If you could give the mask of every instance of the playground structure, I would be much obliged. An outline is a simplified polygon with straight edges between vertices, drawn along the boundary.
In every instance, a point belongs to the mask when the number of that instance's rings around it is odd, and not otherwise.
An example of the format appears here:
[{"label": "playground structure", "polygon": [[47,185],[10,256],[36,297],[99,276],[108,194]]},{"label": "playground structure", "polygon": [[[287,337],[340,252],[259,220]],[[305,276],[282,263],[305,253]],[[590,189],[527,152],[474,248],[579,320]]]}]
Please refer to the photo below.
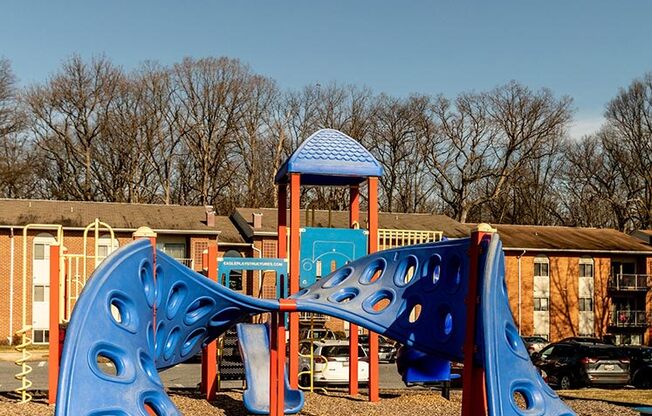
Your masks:
[{"label": "playground structure", "polygon": [[[149,411],[157,415],[178,415],[178,411],[165,393],[157,372],[185,360],[237,322],[254,315],[267,312],[272,314],[268,410],[262,405],[261,412],[279,415],[290,410],[285,405],[285,314],[303,311],[328,314],[352,322],[431,355],[464,363],[463,413],[469,415],[569,415],[573,414],[546,384],[531,363],[511,317],[504,282],[504,259],[499,238],[495,233],[475,232],[471,238],[387,250],[356,260],[289,298],[277,300],[256,299],[232,291],[186,268],[160,251],[155,251],[148,240],[140,240],[122,248],[99,266],[79,300],[69,327],[63,355],[56,415],[147,415]],[[107,359],[115,365],[116,374],[106,374],[97,364],[98,358]],[[523,397],[526,407],[521,409],[514,398],[515,394]],[[421,310],[415,320],[411,313],[418,304]],[[111,305],[119,310],[118,316],[111,315]],[[407,281],[411,266],[416,270]],[[380,277],[370,281],[379,269]]]},{"label": "playground structure", "polygon": [[[503,256],[498,235],[478,230],[470,238],[392,249],[363,257],[359,250],[342,258],[327,258],[329,245],[347,251],[336,234],[307,265],[301,262],[300,248],[308,239],[299,222],[300,186],[350,186],[350,224],[353,229],[360,220],[360,183],[366,180],[368,193],[367,230],[332,230],[361,233],[368,240],[367,252],[374,253],[378,245],[377,179],[383,171],[373,157],[353,139],[333,130],[321,130],[306,140],[281,167],[276,177],[279,199],[277,259],[288,259],[289,274],[277,284],[279,299],[258,299],[228,290],[218,271],[215,247],[207,259],[207,278],[188,269],[155,248],[154,233],[117,251],[99,266],[79,298],[68,329],[58,382],[50,383],[50,393],[57,392],[57,415],[177,415],[178,411],[166,395],[157,372],[182,362],[203,348],[202,391],[208,399],[214,398],[217,385],[215,339],[234,324],[263,313],[270,313],[269,354],[245,344],[243,354],[258,363],[268,359],[268,366],[249,363],[249,387],[243,398],[250,413],[278,415],[297,411],[302,400],[298,385],[298,313],[321,313],[350,322],[350,394],[357,394],[357,324],[370,330],[370,363],[369,400],[378,400],[378,333],[397,340],[444,367],[450,361],[464,362],[463,415],[568,415],[573,414],[545,384],[532,365],[511,318],[505,290]],[[106,374],[98,364],[98,360],[112,361],[116,373]],[[286,320],[289,328],[288,383],[286,379]],[[408,360],[405,374],[418,373],[417,368]],[[289,233],[286,215],[288,187],[290,192]],[[329,274],[326,265],[334,263],[340,268]],[[521,396],[526,407],[520,407],[513,395]],[[261,341],[260,326],[254,332]],[[397,237],[389,235],[388,246]]]}]

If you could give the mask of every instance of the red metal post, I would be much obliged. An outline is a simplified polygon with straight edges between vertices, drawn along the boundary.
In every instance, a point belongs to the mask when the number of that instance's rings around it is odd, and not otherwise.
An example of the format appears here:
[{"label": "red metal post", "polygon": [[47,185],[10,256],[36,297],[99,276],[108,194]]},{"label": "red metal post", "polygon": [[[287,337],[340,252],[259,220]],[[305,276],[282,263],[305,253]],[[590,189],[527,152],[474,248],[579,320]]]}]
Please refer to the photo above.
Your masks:
[{"label": "red metal post", "polygon": [[280,184],[278,187],[278,199],[277,222],[277,257],[281,259],[287,258],[287,184]]},{"label": "red metal post", "polygon": [[279,401],[284,402],[284,397],[279,397],[278,392],[279,379],[278,376],[278,367],[279,361],[278,357],[279,353],[279,344],[278,346],[279,336],[278,327],[281,320],[280,313],[275,312],[271,312],[270,345],[270,371],[269,375],[270,379],[269,386],[269,412],[270,416],[280,416],[284,413],[279,413],[278,403]]},{"label": "red metal post", "polygon": [[[201,393],[205,395],[206,399],[210,401],[214,400],[216,395],[218,382],[217,373],[217,342],[215,339],[205,347],[202,351],[201,374],[202,378],[201,383]],[[217,245],[209,245],[207,259],[207,277],[214,281],[218,281],[217,268]]]},{"label": "red metal post", "polygon": [[478,285],[479,277],[479,272],[478,260],[481,253],[481,249],[480,244],[485,235],[491,234],[490,233],[477,230],[471,233],[471,239],[469,251],[469,285],[467,298],[465,300],[467,307],[467,317],[465,339],[463,350],[464,358],[462,416],[487,416],[487,401],[485,383],[485,374],[484,369],[476,365],[473,357],[477,348],[475,340],[476,326],[476,314],[479,302]]},{"label": "red metal post", "polygon": [[[290,253],[289,261],[290,265],[290,271],[288,277],[288,284],[289,294],[293,294],[299,291],[299,266],[300,261],[299,256],[300,226],[300,174],[292,173],[290,176]],[[294,313],[289,313],[289,382],[291,387],[295,389],[298,388],[299,341],[299,325],[298,314]]]},{"label": "red metal post", "polygon": [[[368,177],[368,233],[369,231],[368,249],[369,253],[375,253],[378,249],[378,244],[377,240],[378,232],[378,177]],[[378,334],[369,330],[369,401],[374,402],[379,401],[379,374],[378,351]]]},{"label": "red metal post", "polygon": [[60,331],[59,326],[60,310],[60,265],[61,245],[50,245],[50,296],[49,301],[50,305],[49,318],[49,351],[48,386],[48,403],[55,405],[58,385],[58,378],[60,359]]},{"label": "red metal post", "polygon": [[[350,340],[350,344],[349,377],[349,395],[356,395],[359,393],[358,386],[358,325],[350,324],[349,334]],[[359,214],[360,208],[359,187],[356,185],[350,187],[350,194],[349,221],[351,228],[357,223],[359,226]]]}]

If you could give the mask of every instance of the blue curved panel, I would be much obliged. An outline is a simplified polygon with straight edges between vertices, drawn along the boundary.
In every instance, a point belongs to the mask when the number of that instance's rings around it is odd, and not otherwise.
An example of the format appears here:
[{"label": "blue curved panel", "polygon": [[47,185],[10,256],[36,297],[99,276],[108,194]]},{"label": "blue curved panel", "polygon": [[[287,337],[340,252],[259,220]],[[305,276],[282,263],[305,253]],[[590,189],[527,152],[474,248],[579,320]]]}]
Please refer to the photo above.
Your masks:
[{"label": "blue curved panel", "polygon": [[[92,416],[109,415],[148,415],[145,409],[147,405],[161,415],[176,415],[180,414],[165,392],[157,371],[182,362],[200,350],[205,344],[218,336],[234,323],[248,316],[265,311],[278,310],[278,302],[252,298],[231,291],[192,271],[161,252],[157,252],[156,267],[156,279],[153,272],[153,250],[148,240],[140,240],[121,248],[104,261],[92,275],[75,306],[67,332],[62,357],[56,411],[57,415]],[[115,371],[107,371],[106,366],[97,362],[112,361]]]},{"label": "blue curved panel", "polygon": [[[494,234],[489,244],[482,284],[481,302],[482,330],[484,342],[484,358],[483,362],[485,370],[489,415],[542,416],[570,416],[576,414],[565,405],[541,377],[532,363],[514,322],[509,306],[505,278],[504,255],[498,234]],[[519,394],[525,399],[526,409],[520,408],[514,400],[515,393]]]},{"label": "blue curved panel", "polygon": [[464,298],[468,290],[468,254],[469,238],[406,247],[383,251],[359,259],[332,273],[308,288],[302,290],[292,297],[296,299],[298,310],[325,314],[352,322],[425,352],[451,360],[463,361],[462,348],[465,333],[466,313]]},{"label": "blue curved panel", "polygon": [[158,298],[157,302],[155,355],[157,368],[164,369],[175,365],[186,360],[201,350],[205,345],[225,332],[234,324],[252,315],[279,309],[278,301],[254,298],[233,291],[184,266],[164,253],[157,251],[156,266],[156,279]]}]

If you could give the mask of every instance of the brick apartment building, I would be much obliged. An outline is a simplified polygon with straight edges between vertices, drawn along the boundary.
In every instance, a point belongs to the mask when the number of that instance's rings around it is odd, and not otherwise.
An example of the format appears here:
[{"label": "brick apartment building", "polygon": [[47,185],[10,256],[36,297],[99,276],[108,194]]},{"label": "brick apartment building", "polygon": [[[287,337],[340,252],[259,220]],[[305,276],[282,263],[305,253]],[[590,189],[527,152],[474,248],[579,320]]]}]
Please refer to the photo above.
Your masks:
[{"label": "brick apartment building", "polygon": [[[211,208],[136,204],[0,199],[0,317],[0,343],[7,343],[23,323],[23,262],[25,266],[26,289],[26,324],[33,327],[32,337],[35,343],[43,343],[48,341],[49,297],[49,246],[58,242],[62,234],[67,256],[66,266],[69,278],[64,287],[71,300],[64,305],[65,316],[69,315],[72,305],[85,280],[95,268],[97,247],[97,262],[101,260],[114,250],[132,240],[132,234],[141,226],[148,226],[157,232],[157,247],[195,270],[201,270],[202,251],[210,244],[219,243],[220,256],[229,251],[246,256],[251,256],[251,245],[245,242],[228,217],[214,215]],[[109,230],[104,227],[99,227],[96,241],[94,225],[88,229],[86,245],[84,249],[84,231],[87,226],[94,223],[96,219],[110,226],[115,234],[112,242]],[[60,231],[53,225],[61,225]],[[36,225],[25,229],[28,224]]]},{"label": "brick apartment building", "polygon": [[[75,288],[83,284],[83,257],[87,259],[86,276],[95,268],[95,244],[99,261],[117,248],[131,241],[133,232],[141,226],[148,226],[157,232],[157,246],[196,271],[202,270],[202,252],[211,244],[218,243],[219,257],[276,257],[276,208],[238,208],[228,217],[214,215],[210,207],[194,207],[128,204],[25,200],[0,200],[0,317],[0,342],[7,343],[22,325],[22,295],[23,261],[26,265],[27,288],[26,321],[33,329],[34,342],[47,342],[49,248],[59,237],[55,227],[36,227],[27,230],[25,259],[23,260],[23,231],[26,224],[60,224],[69,257],[67,265],[69,280],[66,285],[74,303]],[[648,275],[652,273],[652,245],[643,232],[637,238],[614,230],[535,226],[497,225],[506,257],[506,275],[511,309],[523,335],[543,335],[552,341],[572,335],[614,335],[618,343],[650,343],[652,300]],[[459,223],[444,215],[379,213],[378,249],[468,236],[473,225]],[[231,277],[238,279],[237,289],[252,296],[276,297],[275,276],[249,272]],[[349,213],[309,210],[301,212],[301,226],[347,228]],[[94,228],[90,228],[85,250],[83,240],[84,229],[97,218],[112,227],[115,237],[113,244],[107,229],[100,228],[96,242]],[[316,321],[337,330],[348,330],[347,326],[340,321],[317,317]],[[308,323],[310,315],[302,315],[302,323]]]}]

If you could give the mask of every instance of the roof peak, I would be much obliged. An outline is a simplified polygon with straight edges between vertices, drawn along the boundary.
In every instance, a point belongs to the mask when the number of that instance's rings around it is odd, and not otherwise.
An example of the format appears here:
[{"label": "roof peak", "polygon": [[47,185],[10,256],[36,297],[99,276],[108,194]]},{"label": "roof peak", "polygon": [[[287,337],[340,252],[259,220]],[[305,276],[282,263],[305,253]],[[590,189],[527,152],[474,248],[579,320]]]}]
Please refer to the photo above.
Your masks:
[{"label": "roof peak", "polygon": [[325,128],[315,132],[302,142],[279,169],[275,177],[275,183],[288,183],[290,174],[295,173],[301,174],[301,181],[303,185],[342,186],[358,184],[368,177],[381,177],[384,169],[371,153],[359,142],[341,131],[329,128]]}]

